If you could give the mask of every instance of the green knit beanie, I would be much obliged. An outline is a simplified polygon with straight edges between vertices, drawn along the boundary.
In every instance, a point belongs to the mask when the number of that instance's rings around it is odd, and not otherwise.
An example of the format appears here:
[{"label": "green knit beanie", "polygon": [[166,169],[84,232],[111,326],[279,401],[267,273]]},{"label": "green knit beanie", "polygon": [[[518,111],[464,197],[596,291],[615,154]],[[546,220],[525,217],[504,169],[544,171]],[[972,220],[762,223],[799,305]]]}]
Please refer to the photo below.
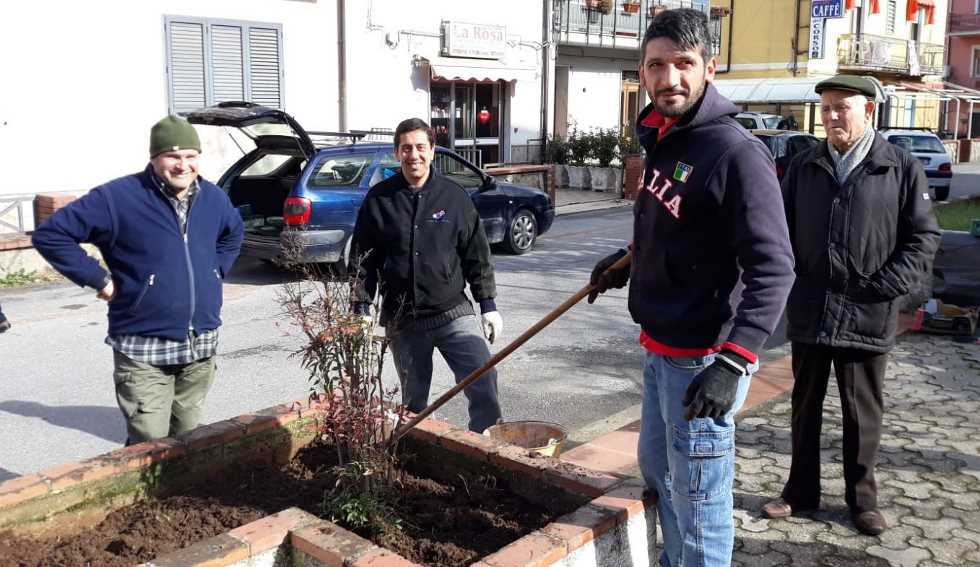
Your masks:
[{"label": "green knit beanie", "polygon": [[152,128],[150,136],[150,158],[166,151],[173,151],[193,149],[201,152],[201,145],[197,132],[189,122],[177,116],[170,115],[158,121]]}]

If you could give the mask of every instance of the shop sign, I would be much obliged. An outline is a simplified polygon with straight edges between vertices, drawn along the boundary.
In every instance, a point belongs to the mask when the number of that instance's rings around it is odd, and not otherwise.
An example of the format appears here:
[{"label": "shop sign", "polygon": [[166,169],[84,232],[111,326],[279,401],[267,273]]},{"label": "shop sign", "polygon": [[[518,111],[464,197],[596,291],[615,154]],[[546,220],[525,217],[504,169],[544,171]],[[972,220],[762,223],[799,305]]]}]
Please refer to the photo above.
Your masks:
[{"label": "shop sign", "polygon": [[506,28],[502,26],[455,22],[445,22],[443,26],[443,55],[455,57],[483,58],[488,59],[500,59],[504,57],[506,45]]},{"label": "shop sign", "polygon": [[842,18],[846,15],[843,4],[843,0],[812,0],[811,7],[811,20],[831,18]]},{"label": "shop sign", "polygon": [[809,59],[822,59],[824,55],[825,31],[826,19],[818,19],[816,20],[811,20],[809,50]]}]

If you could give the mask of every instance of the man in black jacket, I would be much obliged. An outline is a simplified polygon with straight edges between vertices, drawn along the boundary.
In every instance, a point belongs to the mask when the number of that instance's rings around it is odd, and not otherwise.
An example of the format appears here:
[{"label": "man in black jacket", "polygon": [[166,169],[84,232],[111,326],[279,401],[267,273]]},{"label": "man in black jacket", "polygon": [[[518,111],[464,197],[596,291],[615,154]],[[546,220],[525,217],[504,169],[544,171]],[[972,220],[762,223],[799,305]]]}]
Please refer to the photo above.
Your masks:
[{"label": "man in black jacket", "polygon": [[[485,340],[476,332],[473,306],[463,291],[467,282],[481,309],[483,334],[492,343],[502,330],[502,321],[494,302],[496,291],[488,241],[473,202],[463,188],[431,168],[435,152],[432,129],[421,119],[407,119],[399,124],[394,135],[395,149],[402,171],[374,186],[365,197],[355,225],[351,250],[351,269],[358,271],[355,286],[355,311],[368,317],[376,290],[382,295],[380,322],[386,329],[401,385],[403,405],[416,414],[427,406],[431,380],[433,348],[438,348],[459,382],[491,357]],[[469,403],[469,429],[479,433],[501,419],[495,370],[491,370],[464,391]]]},{"label": "man in black jacket", "polygon": [[939,230],[932,210],[927,180],[919,160],[875,134],[873,123],[877,87],[869,79],[841,74],[818,83],[814,90],[821,95],[822,120],[828,140],[794,158],[783,181],[784,202],[795,255],[797,276],[787,306],[788,336],[792,343],[792,363],[795,381],[792,396],[792,467],[781,498],[765,505],[762,512],[769,517],[785,517],[794,513],[817,508],[820,500],[820,442],[823,402],[832,365],[840,392],[843,420],[843,461],[846,501],[856,528],[867,535],[878,535],[888,526],[877,508],[875,475],[882,420],[882,390],[888,352],[894,344],[899,307],[916,279],[924,272],[939,243]]},{"label": "man in black jacket", "polygon": [[[758,367],[757,355],[777,323],[792,281],[793,263],[774,164],[766,147],[733,119],[739,110],[712,87],[715,66],[706,16],[700,10],[678,9],[663,12],[654,19],[645,35],[639,74],[652,103],[639,115],[637,131],[646,152],[645,170],[635,209],[631,268],[606,270],[627,252],[619,251],[597,263],[591,278],[597,293],[629,283],[629,311],[642,330],[639,340],[647,351],[638,462],[647,485],[659,493],[658,508],[664,540],[661,566],[730,566],[734,536],[732,486],[734,473],[735,413],[745,400],[752,374]],[[744,289],[735,291],[740,275]]]}]

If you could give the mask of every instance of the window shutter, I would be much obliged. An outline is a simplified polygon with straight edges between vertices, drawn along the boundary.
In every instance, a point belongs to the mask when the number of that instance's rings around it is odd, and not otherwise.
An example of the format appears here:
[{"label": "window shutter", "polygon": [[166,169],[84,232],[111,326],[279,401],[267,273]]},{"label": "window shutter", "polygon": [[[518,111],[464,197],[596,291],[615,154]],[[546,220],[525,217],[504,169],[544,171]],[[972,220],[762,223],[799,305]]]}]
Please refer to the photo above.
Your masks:
[{"label": "window shutter", "polygon": [[204,36],[203,24],[197,23],[171,22],[169,26],[171,110],[176,113],[186,112],[200,108],[206,105],[205,83]]},{"label": "window shutter", "polygon": [[231,100],[238,101],[245,100],[243,35],[241,26],[211,25],[210,30],[211,53],[212,97],[211,104]]},{"label": "window shutter", "polygon": [[280,68],[279,37],[277,29],[256,27],[249,27],[248,32],[249,50],[250,98],[252,102],[273,108],[281,109],[282,101],[280,83],[281,72]]}]

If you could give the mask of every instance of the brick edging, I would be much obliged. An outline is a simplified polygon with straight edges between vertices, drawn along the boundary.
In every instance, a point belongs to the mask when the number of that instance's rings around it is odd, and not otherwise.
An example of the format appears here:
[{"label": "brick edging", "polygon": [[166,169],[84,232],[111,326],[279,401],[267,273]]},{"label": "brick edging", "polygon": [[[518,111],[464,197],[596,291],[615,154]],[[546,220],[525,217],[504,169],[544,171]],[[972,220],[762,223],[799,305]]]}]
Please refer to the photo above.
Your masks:
[{"label": "brick edging", "polygon": [[[613,474],[588,469],[555,458],[537,456],[527,450],[427,418],[408,435],[467,457],[586,498],[583,506],[484,558],[481,564],[494,567],[527,566],[529,556],[549,561],[562,558],[636,516],[654,503],[654,499],[644,500],[642,483]],[[180,437],[155,440],[119,449],[93,458],[52,467],[41,472],[0,483],[0,513],[16,510],[19,505],[43,509],[44,499],[74,489],[69,499],[81,499],[103,488],[99,483],[117,473],[142,474],[141,470],[171,458],[184,457],[278,427],[311,428],[323,406],[322,400],[279,405],[200,427]],[[306,553],[328,564],[349,564],[363,567],[408,566],[412,563],[337,526],[297,509],[288,509],[153,560],[149,565],[231,565],[290,543],[294,552]],[[61,513],[66,507],[62,504],[48,511],[47,517]],[[31,508],[28,522],[39,519],[37,510]],[[91,500],[70,501],[77,505]],[[36,498],[41,504],[28,502]]]}]

